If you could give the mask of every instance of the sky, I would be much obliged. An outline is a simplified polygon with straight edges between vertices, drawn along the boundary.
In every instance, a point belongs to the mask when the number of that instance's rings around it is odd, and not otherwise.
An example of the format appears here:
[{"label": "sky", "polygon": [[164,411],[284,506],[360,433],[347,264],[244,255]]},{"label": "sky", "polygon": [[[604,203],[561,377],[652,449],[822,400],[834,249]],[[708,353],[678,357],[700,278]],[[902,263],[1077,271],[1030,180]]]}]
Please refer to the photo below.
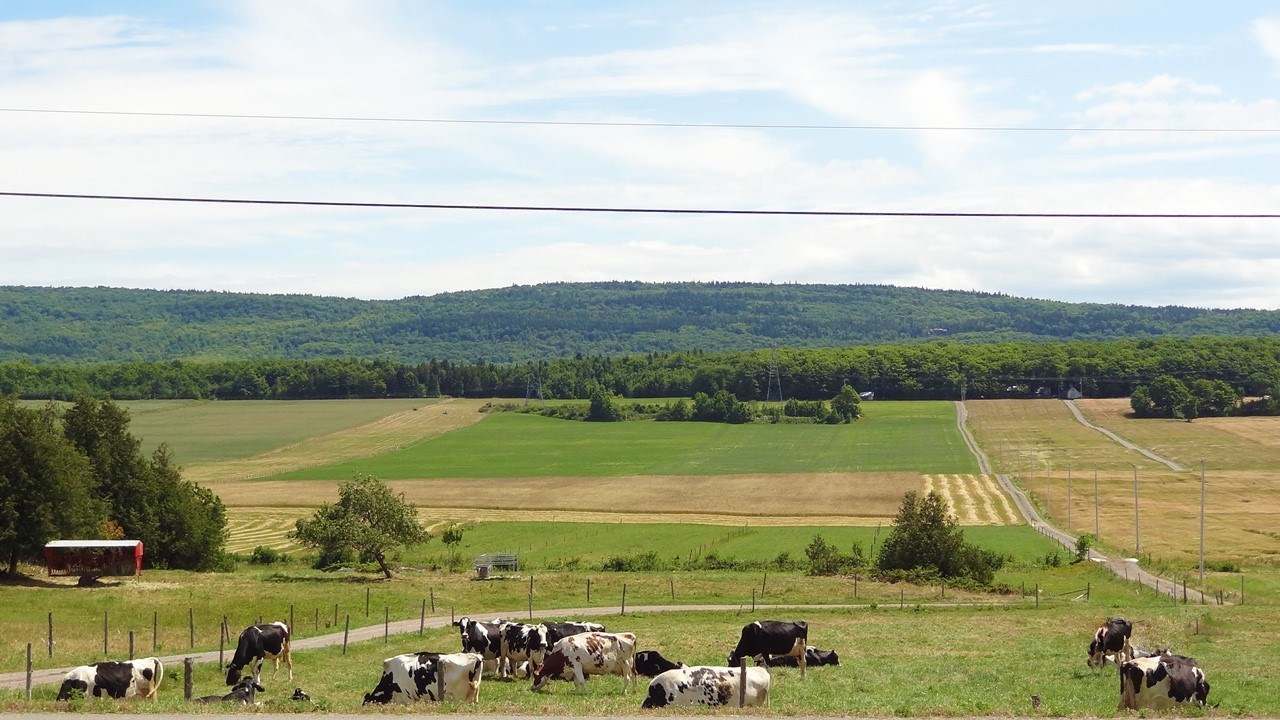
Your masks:
[{"label": "sky", "polygon": [[[388,204],[891,213],[1280,214],[1280,4],[1186,1],[666,2],[300,0],[295,2],[7,0],[0,4],[0,192]],[[0,195],[0,285],[91,286],[305,294],[380,299],[536,283],[610,280],[881,284],[977,291],[1077,302],[1280,309],[1280,218],[1052,218],[628,213],[159,202]]]}]

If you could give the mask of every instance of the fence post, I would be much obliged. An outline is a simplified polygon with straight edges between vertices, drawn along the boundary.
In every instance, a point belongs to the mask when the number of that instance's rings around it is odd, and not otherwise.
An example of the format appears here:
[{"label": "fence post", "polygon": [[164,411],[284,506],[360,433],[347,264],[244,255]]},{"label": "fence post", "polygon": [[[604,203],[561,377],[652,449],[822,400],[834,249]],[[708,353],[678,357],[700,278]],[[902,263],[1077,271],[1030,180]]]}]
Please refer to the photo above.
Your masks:
[{"label": "fence post", "polygon": [[626,600],[626,596],[627,584],[624,582],[622,592],[621,615],[625,615]]},{"label": "fence post", "polygon": [[366,618],[370,617],[369,616],[370,610],[370,588],[366,586],[366,609],[365,607],[366,614]]},{"label": "fence post", "polygon": [[349,621],[350,617],[349,613],[346,617],[343,637],[343,641],[342,654],[345,655],[347,647],[349,634]]},{"label": "fence post", "polygon": [[153,611],[153,652],[157,651],[158,645],[158,611]]},{"label": "fence post", "polygon": [[224,668],[225,666],[224,659],[226,635],[225,637],[225,620],[219,635],[219,668]]},{"label": "fence post", "polygon": [[[421,637],[424,634],[425,626],[426,601],[425,598],[422,602],[420,621],[420,629],[419,633]],[[434,607],[433,610],[434,613]]]},{"label": "fence post", "polygon": [[1242,574],[1240,577],[1240,605],[1245,605],[1245,579]]},{"label": "fence post", "polygon": [[104,610],[103,629],[103,652],[104,656],[109,654],[108,643],[108,611]]},{"label": "fence post", "polygon": [[854,578],[854,599],[858,599],[858,577],[855,573]]},{"label": "fence post", "polygon": [[1039,604],[1040,596],[1038,582],[1035,585],[1035,607],[1038,608]]},{"label": "fence post", "polygon": [[[766,596],[767,580],[767,570],[763,575],[760,595],[762,600]],[[673,597],[674,600],[674,594]]]},{"label": "fence post", "polygon": [[384,645],[389,642],[389,607],[384,605]]},{"label": "fence post", "polygon": [[319,626],[318,625],[319,621],[318,616],[318,607],[316,607],[314,613],[314,631],[318,633]]},{"label": "fence post", "polygon": [[49,611],[48,616],[48,656],[52,659],[54,642],[53,635],[53,613]]},{"label": "fence post", "polygon": [[433,586],[429,589],[430,593],[430,597],[431,611],[434,615],[436,605],[435,603],[434,590]]},{"label": "fence post", "polygon": [[756,591],[754,587],[752,587],[751,611],[753,614],[756,610]]},{"label": "fence post", "polygon": [[445,684],[444,671],[438,659],[436,661],[437,691],[437,702],[444,702]]},{"label": "fence post", "polygon": [[134,643],[135,639],[135,635],[133,630],[129,630],[129,649],[128,658],[130,661],[134,660],[135,652],[135,648]]},{"label": "fence post", "polygon": [[185,657],[183,663],[183,676],[184,698],[189,701],[193,698],[193,665],[194,659],[191,657]]},{"label": "fence post", "polygon": [[189,606],[189,649],[194,649],[194,617],[193,608]]},{"label": "fence post", "polygon": [[30,702],[32,695],[32,644],[27,642],[26,655],[25,693],[26,700]]},{"label": "fence post", "polygon": [[674,586],[674,582],[673,578],[669,577],[669,582],[670,596],[673,603],[675,600]]},{"label": "fence post", "polygon": [[1091,581],[1087,583],[1085,595],[1087,603],[1091,598]]},{"label": "fence post", "polygon": [[739,662],[740,680],[740,684],[738,696],[740,709],[745,705],[746,691],[747,684],[746,677],[747,661],[746,657],[740,657]]},{"label": "fence post", "polygon": [[900,608],[901,610],[904,606],[904,588],[900,588]]},{"label": "fence post", "polygon": [[334,616],[333,625],[335,629],[339,618],[339,610],[338,612],[339,605],[335,602],[334,609]]},{"label": "fence post", "polygon": [[591,577],[589,577],[587,578],[586,593],[586,603],[590,604]]}]

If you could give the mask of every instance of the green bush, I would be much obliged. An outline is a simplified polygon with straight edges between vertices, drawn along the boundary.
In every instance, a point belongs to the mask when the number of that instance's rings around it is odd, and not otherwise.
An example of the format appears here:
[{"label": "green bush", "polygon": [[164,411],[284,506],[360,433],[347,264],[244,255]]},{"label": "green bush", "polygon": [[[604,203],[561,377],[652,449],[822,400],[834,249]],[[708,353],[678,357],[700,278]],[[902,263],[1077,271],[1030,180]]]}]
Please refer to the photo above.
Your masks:
[{"label": "green bush", "polygon": [[253,549],[248,559],[249,563],[255,565],[270,565],[279,563],[287,560],[287,556],[275,549],[270,547],[259,545]]}]

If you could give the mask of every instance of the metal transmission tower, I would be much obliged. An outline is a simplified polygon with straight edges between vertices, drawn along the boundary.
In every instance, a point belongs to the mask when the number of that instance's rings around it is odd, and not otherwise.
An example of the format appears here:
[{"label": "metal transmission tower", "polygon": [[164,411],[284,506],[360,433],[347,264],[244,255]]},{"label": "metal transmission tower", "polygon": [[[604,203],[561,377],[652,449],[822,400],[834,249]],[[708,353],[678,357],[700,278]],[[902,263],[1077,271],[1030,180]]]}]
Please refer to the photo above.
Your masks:
[{"label": "metal transmission tower", "polygon": [[777,396],[776,399],[780,403],[783,399],[780,382],[780,375],[778,366],[776,348],[771,350],[771,356],[769,366],[769,372],[765,402],[773,401],[775,388]]}]

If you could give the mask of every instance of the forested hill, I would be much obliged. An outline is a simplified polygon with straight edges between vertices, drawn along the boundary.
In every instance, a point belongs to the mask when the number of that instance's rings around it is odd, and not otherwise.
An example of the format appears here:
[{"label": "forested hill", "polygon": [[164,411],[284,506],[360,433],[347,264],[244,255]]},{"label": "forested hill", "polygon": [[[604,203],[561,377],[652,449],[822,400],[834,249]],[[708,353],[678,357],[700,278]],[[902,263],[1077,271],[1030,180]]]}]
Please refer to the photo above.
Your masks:
[{"label": "forested hill", "polygon": [[413,363],[433,359],[500,362],[573,356],[680,350],[724,351],[778,347],[828,347],[919,342],[942,338],[960,342],[1127,339],[1176,336],[1280,336],[1280,312],[1069,303],[979,293],[872,285],[782,285],[743,283],[669,283],[605,282],[543,284],[376,301],[313,296],[89,288],[0,287],[0,359],[44,363],[136,360],[354,357],[381,358]]}]

